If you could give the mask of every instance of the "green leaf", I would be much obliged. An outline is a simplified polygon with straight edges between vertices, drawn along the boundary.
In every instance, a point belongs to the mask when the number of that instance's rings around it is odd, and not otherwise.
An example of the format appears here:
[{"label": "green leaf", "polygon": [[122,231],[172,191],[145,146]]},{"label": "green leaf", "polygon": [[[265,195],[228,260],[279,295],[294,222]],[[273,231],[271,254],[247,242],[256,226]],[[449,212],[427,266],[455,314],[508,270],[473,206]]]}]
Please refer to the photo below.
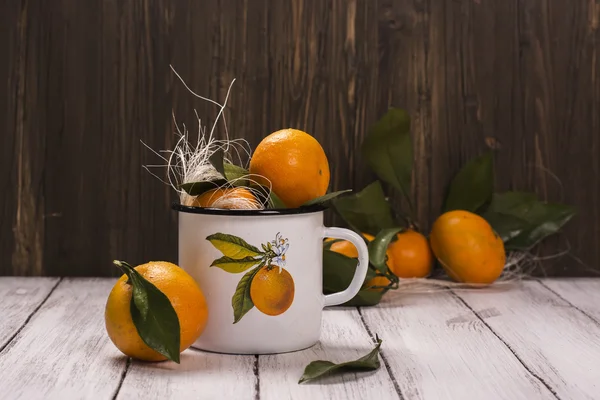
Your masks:
[{"label": "green leaf", "polygon": [[380,367],[379,354],[379,350],[383,341],[376,336],[376,345],[374,349],[364,356],[352,361],[336,364],[330,361],[319,360],[312,362],[306,366],[303,374],[298,383],[301,383],[313,380],[336,373],[342,373],[347,372],[351,373],[376,370]]},{"label": "green leaf", "polygon": [[530,249],[545,238],[557,232],[576,214],[576,210],[572,207],[567,205],[549,203],[535,202],[525,217],[531,224],[517,236],[507,241],[505,244],[506,249],[511,250],[526,250]]},{"label": "green leaf", "polygon": [[235,186],[248,186],[248,181],[247,177],[250,173],[246,169],[233,164],[227,163],[229,162],[224,162],[223,166],[224,168],[224,175],[227,181],[232,183]]},{"label": "green leaf", "polygon": [[210,266],[218,267],[227,272],[235,274],[243,272],[256,265],[261,262],[261,258],[256,258],[249,256],[242,259],[233,259],[229,257],[224,256],[220,258],[215,260],[214,260]]},{"label": "green leaf", "polygon": [[250,295],[250,289],[251,283],[254,277],[259,270],[264,267],[265,263],[261,263],[259,266],[249,271],[242,277],[237,286],[234,294],[232,298],[232,304],[234,315],[234,324],[240,321],[245,314],[255,306]]},{"label": "green leaf", "polygon": [[214,247],[221,251],[223,255],[232,259],[242,259],[246,257],[253,257],[262,254],[260,250],[239,237],[232,235],[220,233],[216,233],[208,236],[206,239],[212,243]]},{"label": "green leaf", "polygon": [[445,202],[444,211],[459,210],[463,210],[475,212],[491,198],[493,190],[494,177],[493,172],[493,157],[491,151],[481,156],[469,161],[458,173],[451,182]]},{"label": "green leaf", "polygon": [[267,208],[272,209],[283,209],[287,207],[283,201],[276,195],[274,191],[271,190],[267,187],[262,185],[254,184],[251,185],[254,190],[254,194],[256,195],[261,203],[266,204]]},{"label": "green leaf", "polygon": [[501,238],[505,242],[519,235],[526,229],[529,224],[527,221],[512,215],[493,212],[488,210],[488,211],[481,215],[491,225],[493,229]]},{"label": "green leaf", "polygon": [[482,215],[505,242],[505,249],[510,250],[528,250],[545,238],[557,232],[575,215],[576,211],[573,207],[566,205],[537,201],[535,194],[523,192],[507,192],[494,195],[488,208]]},{"label": "green leaf", "polygon": [[397,227],[395,228],[390,228],[380,231],[377,235],[368,245],[370,263],[381,272],[385,274],[388,271],[386,251],[391,241],[397,237],[395,236],[405,228]]},{"label": "green leaf", "polygon": [[224,162],[224,152],[222,149],[218,149],[210,155],[208,160],[213,167],[221,174],[221,176],[225,177]]},{"label": "green leaf", "polygon": [[326,194],[323,196],[318,197],[307,202],[301,205],[301,207],[304,207],[328,202],[337,197],[345,193],[351,192],[351,190],[341,190],[343,191],[338,191]]},{"label": "green leaf", "polygon": [[384,295],[385,291],[372,290],[366,289],[361,289],[354,298],[341,305],[347,307],[374,306],[378,304],[381,300],[382,296]]},{"label": "green leaf", "polygon": [[323,250],[323,285],[324,289],[327,294],[345,290],[350,284],[352,280],[358,263],[357,259],[348,257],[339,253],[329,250]]},{"label": "green leaf", "polygon": [[179,188],[186,191],[189,195],[194,196],[198,196],[208,191],[209,190],[217,188],[221,186],[227,182],[224,180],[216,180],[212,181],[206,181],[194,182],[186,183],[179,185]]},{"label": "green leaf", "polygon": [[393,217],[391,208],[385,197],[380,181],[375,181],[356,194],[346,196],[333,200],[333,206],[337,212],[351,228],[358,232],[375,235],[382,229],[394,227],[398,225]]},{"label": "green leaf", "polygon": [[401,109],[391,108],[381,119],[372,126],[362,146],[362,150],[368,164],[380,179],[390,184],[401,192],[405,197],[409,197],[413,159],[412,144],[410,134],[410,117],[407,112]]},{"label": "green leaf", "polygon": [[130,302],[130,311],[133,322],[139,335],[145,344],[168,359],[180,363],[180,326],[178,317],[169,299],[158,288],[143,277],[130,265],[125,262],[116,260],[112,262],[128,276],[128,283],[132,285],[132,298]]}]

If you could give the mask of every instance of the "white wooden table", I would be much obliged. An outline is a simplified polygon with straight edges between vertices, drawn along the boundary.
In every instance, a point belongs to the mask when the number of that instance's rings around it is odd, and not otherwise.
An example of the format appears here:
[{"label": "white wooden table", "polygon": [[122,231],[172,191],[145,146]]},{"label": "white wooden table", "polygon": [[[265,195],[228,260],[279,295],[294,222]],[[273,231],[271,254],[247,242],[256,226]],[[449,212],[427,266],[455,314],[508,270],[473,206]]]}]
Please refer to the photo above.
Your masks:
[{"label": "white wooden table", "polygon": [[[105,333],[103,314],[105,302],[115,279],[0,278],[0,399],[250,399],[378,399],[600,399],[600,279],[553,279],[524,282],[508,289],[408,294],[390,292],[380,306],[369,308],[338,308],[325,311],[321,342],[309,350],[276,356],[237,356],[208,353],[190,349],[183,353],[180,365],[169,362],[151,364],[128,360],[117,351]],[[376,372],[344,375],[301,385],[297,383],[307,362],[319,359],[342,361],[353,359],[370,351],[375,333],[382,339],[382,367]]]}]

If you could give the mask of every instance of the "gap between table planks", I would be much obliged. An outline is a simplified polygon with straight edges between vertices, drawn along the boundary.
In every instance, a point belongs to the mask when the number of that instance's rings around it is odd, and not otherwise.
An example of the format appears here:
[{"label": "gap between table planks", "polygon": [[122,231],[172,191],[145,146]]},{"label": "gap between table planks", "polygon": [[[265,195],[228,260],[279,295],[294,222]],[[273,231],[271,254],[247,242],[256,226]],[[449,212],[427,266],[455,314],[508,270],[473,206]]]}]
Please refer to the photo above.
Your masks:
[{"label": "gap between table planks", "polygon": [[[169,362],[154,364],[133,362],[129,365],[106,336],[101,315],[113,279],[67,279],[60,282],[51,278],[0,278],[0,287],[2,319],[10,323],[0,326],[0,343],[9,342],[0,353],[0,398],[47,398],[70,397],[88,398],[169,397],[274,399],[297,398],[403,398],[407,399],[482,398],[592,398],[599,390],[588,368],[600,362],[598,314],[600,309],[596,300],[600,289],[600,280],[545,280],[541,282],[527,282],[510,290],[493,290],[419,295],[390,292],[379,307],[356,310],[338,308],[325,311],[321,343],[302,352],[271,356],[225,356],[192,350],[184,352],[180,366]],[[369,352],[375,333],[382,337],[382,368],[375,372],[327,378],[319,383],[298,385],[297,381],[306,363],[318,359],[345,361]],[[567,343],[551,331],[559,326],[566,331]],[[567,346],[566,350],[556,350],[558,343]]]}]

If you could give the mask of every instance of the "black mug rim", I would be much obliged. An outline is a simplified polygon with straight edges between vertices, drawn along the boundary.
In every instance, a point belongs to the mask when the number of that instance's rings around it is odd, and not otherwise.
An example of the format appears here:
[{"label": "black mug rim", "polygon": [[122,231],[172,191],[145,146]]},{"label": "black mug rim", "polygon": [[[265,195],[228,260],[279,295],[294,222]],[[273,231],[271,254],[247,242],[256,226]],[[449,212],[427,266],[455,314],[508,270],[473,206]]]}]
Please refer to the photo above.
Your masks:
[{"label": "black mug rim", "polygon": [[296,208],[264,209],[257,210],[251,209],[231,209],[209,208],[189,206],[183,205],[179,203],[173,203],[171,208],[178,212],[196,214],[234,216],[265,216],[288,215],[296,215],[316,213],[325,211],[328,207],[323,204],[318,204]]}]

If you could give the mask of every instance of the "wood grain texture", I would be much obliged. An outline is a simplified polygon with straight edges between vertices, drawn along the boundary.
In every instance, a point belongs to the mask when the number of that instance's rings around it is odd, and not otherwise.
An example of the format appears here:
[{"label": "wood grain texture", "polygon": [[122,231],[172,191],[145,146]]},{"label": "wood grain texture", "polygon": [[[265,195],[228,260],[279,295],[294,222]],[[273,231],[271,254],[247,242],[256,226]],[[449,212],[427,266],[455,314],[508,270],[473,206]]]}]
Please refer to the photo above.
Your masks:
[{"label": "wood grain texture", "polygon": [[406,294],[391,292],[377,308],[362,308],[361,312],[369,329],[383,338],[382,353],[405,399],[533,399],[555,399],[554,395],[514,357],[509,348],[504,345],[475,314],[450,293],[420,294]]},{"label": "wood grain texture", "polygon": [[4,348],[13,337],[26,323],[31,316],[47,298],[58,282],[57,278],[38,278],[10,277],[2,277],[0,280],[0,314],[2,322],[0,325],[0,351]]},{"label": "wood grain texture", "polygon": [[126,358],[119,353],[109,339],[104,328],[103,312],[107,296],[114,283],[113,279],[68,279],[62,281],[43,305],[27,324],[0,354],[0,398],[5,399],[99,398],[108,400],[115,394],[126,365]]},{"label": "wood grain texture", "polygon": [[[235,81],[225,114],[230,137],[246,139],[252,147],[273,130],[294,126],[318,137],[330,159],[332,174],[331,189],[361,189],[374,179],[359,151],[369,126],[392,105],[410,111],[415,155],[411,197],[420,225],[426,232],[438,215],[449,180],[467,160],[490,147],[498,148],[495,159],[497,190],[531,190],[549,201],[562,201],[576,206],[580,214],[566,229],[564,237],[553,238],[540,248],[541,254],[553,254],[570,246],[570,256],[545,262],[539,274],[574,276],[599,275],[600,266],[600,159],[596,156],[600,148],[600,0],[553,1],[549,0],[480,1],[476,0],[194,0],[129,2],[106,0],[41,2],[0,0],[0,50],[4,56],[0,68],[0,186],[0,275],[105,276],[118,274],[109,262],[116,257],[138,263],[153,259],[176,260],[177,215],[169,209],[175,193],[141,168],[159,161],[140,141],[157,150],[173,148],[176,139],[174,119],[194,133],[197,129],[196,110],[204,127],[213,125],[218,109],[188,93],[169,68],[171,64],[195,92],[223,102],[231,81]],[[407,209],[398,193],[388,191],[397,211]],[[339,225],[341,221],[330,212],[326,223]],[[217,137],[226,136],[222,122],[216,129]]]},{"label": "wood grain texture", "polygon": [[582,278],[570,279],[565,279],[554,278],[550,279],[545,279],[540,282],[553,292],[600,324],[600,281]]},{"label": "wood grain texture", "polygon": [[[385,400],[399,398],[387,370],[383,365],[375,372],[333,376],[317,381],[298,384],[306,365],[315,360],[327,360],[335,362],[343,362],[353,360],[363,356],[373,349],[373,340],[366,330],[356,309],[342,309],[325,310],[323,317],[321,338],[318,344],[307,350],[287,354],[260,356],[258,360],[259,396],[260,400],[301,399],[365,399],[369,398]],[[385,348],[391,338],[387,335],[381,336]]]},{"label": "wood grain texture", "polygon": [[600,383],[597,378],[597,367],[600,356],[600,325],[537,282],[528,281],[510,290],[487,291],[483,292],[471,291],[455,292],[478,316],[481,322],[490,327],[500,340],[506,343],[527,369],[537,376],[560,398],[595,399],[600,391]]},{"label": "wood grain texture", "polygon": [[190,349],[181,354],[181,365],[172,362],[146,363],[133,361],[128,370],[122,385],[118,393],[117,399],[147,398],[165,399],[178,398],[208,399],[223,398],[255,400],[257,379],[254,373],[254,365],[257,359],[253,356],[231,356],[208,353]]}]

